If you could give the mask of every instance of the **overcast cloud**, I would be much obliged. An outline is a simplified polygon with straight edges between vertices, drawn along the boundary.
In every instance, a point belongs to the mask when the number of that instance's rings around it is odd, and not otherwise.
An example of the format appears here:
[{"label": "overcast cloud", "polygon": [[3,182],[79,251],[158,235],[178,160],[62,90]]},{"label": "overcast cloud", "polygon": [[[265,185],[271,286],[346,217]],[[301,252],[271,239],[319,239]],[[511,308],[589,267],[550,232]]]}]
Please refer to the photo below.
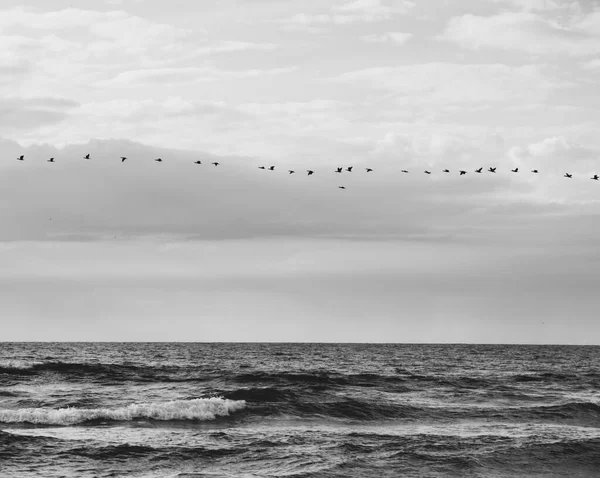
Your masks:
[{"label": "overcast cloud", "polygon": [[[600,184],[589,177],[600,172],[600,96],[600,7],[595,1],[513,0],[422,2],[374,0],[336,1],[237,1],[141,0],[79,1],[76,9],[64,0],[27,2],[4,0],[0,12],[0,312],[4,340],[254,340],[581,343],[599,343],[597,286],[600,282]],[[474,174],[474,168],[498,166],[498,174]],[[334,167],[352,165],[355,172],[335,174]],[[275,171],[260,171],[259,165],[275,165]]]}]

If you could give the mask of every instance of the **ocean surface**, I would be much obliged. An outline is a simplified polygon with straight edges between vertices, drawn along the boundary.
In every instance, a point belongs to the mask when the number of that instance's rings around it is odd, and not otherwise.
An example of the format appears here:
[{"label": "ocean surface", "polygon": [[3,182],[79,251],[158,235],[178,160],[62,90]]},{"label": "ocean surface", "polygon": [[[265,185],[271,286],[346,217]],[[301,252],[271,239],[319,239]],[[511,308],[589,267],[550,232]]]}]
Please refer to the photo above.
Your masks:
[{"label": "ocean surface", "polygon": [[600,346],[566,346],[291,344],[100,343],[0,343],[0,477],[20,477],[411,477],[600,476]]}]

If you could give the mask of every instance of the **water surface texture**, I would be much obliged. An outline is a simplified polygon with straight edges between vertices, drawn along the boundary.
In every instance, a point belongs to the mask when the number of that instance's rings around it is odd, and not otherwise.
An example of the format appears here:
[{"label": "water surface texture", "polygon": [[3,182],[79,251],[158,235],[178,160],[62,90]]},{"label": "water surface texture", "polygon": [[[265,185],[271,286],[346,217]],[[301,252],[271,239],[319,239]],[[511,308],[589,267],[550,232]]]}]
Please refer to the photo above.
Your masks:
[{"label": "water surface texture", "polygon": [[600,476],[600,347],[584,346],[404,345],[314,344],[194,344],[190,343],[102,344],[55,343],[33,344],[0,343],[0,476],[7,477],[368,477],[429,476],[433,477]]}]

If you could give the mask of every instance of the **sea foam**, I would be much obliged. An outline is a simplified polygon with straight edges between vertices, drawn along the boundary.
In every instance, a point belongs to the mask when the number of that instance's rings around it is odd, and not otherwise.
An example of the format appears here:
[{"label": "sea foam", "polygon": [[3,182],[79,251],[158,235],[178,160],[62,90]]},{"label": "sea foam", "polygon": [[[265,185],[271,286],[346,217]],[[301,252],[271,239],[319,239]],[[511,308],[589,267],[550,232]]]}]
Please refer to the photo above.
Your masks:
[{"label": "sea foam", "polygon": [[105,408],[86,409],[73,407],[58,409],[36,408],[14,409],[0,409],[0,423],[23,423],[57,425],[72,425],[88,421],[97,420],[128,421],[143,418],[158,420],[212,420],[220,416],[227,416],[246,407],[246,402],[242,400],[231,400],[220,398],[203,398],[190,400],[180,400],[158,403],[141,403],[113,409]]}]

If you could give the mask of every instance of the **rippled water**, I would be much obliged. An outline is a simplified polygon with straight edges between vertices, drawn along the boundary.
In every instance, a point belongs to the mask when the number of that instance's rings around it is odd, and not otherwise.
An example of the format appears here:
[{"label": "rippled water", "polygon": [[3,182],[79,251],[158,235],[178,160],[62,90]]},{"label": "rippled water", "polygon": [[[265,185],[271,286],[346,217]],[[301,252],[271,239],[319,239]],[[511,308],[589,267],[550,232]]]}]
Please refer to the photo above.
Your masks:
[{"label": "rippled water", "polygon": [[253,477],[293,476],[298,477],[446,476],[477,477],[534,476],[600,476],[600,347],[540,346],[293,344],[28,344],[0,343],[0,477],[184,477],[188,476]]}]

